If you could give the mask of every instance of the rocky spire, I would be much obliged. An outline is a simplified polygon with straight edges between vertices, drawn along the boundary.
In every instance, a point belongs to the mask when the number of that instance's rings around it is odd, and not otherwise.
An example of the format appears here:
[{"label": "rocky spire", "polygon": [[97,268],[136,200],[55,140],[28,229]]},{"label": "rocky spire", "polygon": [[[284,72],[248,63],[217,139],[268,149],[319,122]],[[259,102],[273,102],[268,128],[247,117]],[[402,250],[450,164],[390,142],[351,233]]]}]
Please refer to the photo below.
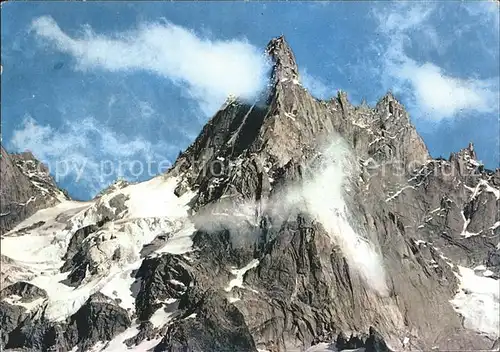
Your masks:
[{"label": "rocky spire", "polygon": [[463,160],[467,162],[471,160],[477,160],[477,158],[476,154],[474,150],[474,146],[472,142],[470,142],[467,147],[462,149],[458,152],[454,153],[451,153],[450,157],[450,161],[461,160]]},{"label": "rocky spire", "polygon": [[[405,164],[416,161],[425,162],[429,156],[425,145],[411,123],[404,108],[391,93],[387,94],[372,111],[358,112],[349,102],[346,93],[340,91],[335,102],[322,102],[314,98],[299,82],[298,68],[293,52],[283,36],[270,40],[267,49],[268,54],[274,62],[272,77],[273,83],[266,104],[256,104],[252,105],[229,98],[224,105],[208,123],[194,143],[180,157],[174,165],[175,173],[184,174],[189,170],[184,184],[196,187],[201,184],[206,164],[218,159],[233,160],[245,153],[257,153],[262,160],[271,160],[276,167],[281,167],[292,160],[303,160],[304,150],[313,150],[337,133],[341,133],[345,140],[355,148],[358,156],[371,157],[375,155],[382,160],[398,160]],[[370,119],[362,122],[369,115]],[[188,162],[195,159],[196,163]]]},{"label": "rocky spire", "polygon": [[293,52],[283,36],[281,36],[271,40],[267,47],[267,52],[270,56],[274,62],[273,73],[273,79],[274,83],[276,83],[286,79],[293,80],[298,80],[298,69]]},{"label": "rocky spire", "polygon": [[389,91],[377,102],[376,109],[380,112],[386,115],[386,117],[393,117],[389,120],[394,120],[402,118],[405,123],[409,122],[409,116],[405,108],[396,98],[393,93]]}]

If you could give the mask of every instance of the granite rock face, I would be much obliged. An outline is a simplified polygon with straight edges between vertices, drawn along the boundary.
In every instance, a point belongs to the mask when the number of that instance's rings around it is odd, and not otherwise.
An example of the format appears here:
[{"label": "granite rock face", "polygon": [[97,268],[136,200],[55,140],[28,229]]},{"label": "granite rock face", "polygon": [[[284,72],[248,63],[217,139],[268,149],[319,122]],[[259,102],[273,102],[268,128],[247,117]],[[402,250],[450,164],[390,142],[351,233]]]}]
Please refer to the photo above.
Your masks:
[{"label": "granite rock face", "polygon": [[41,163],[29,152],[14,154],[7,153],[3,146],[0,146],[1,150],[0,167],[1,178],[0,191],[0,235],[10,230],[23,220],[34,214],[37,210],[53,206],[64,200],[69,199],[67,195],[58,187],[50,175],[46,166]]},{"label": "granite rock face", "polygon": [[[26,278],[3,289],[0,310],[3,346],[8,349],[73,351],[104,350],[134,346],[141,351],[305,351],[313,345],[323,345],[325,351],[362,349],[372,352],[412,350],[459,350],[490,349],[498,338],[498,332],[475,325],[468,315],[462,315],[453,300],[459,292],[472,300],[477,296],[462,287],[463,273],[460,268],[475,268],[475,275],[498,285],[500,274],[500,230],[498,212],[500,193],[500,170],[487,170],[479,163],[472,144],[447,159],[433,159],[402,106],[390,92],[373,107],[351,105],[344,92],[325,102],[313,98],[301,84],[295,57],[282,36],[271,41],[267,50],[274,62],[270,89],[266,96],[254,104],[231,99],[207,123],[196,140],[179,158],[167,173],[142,185],[122,184],[105,192],[81,209],[56,217],[64,230],[58,265],[52,275],[64,289],[72,289],[71,307],[64,306],[66,295],[54,300],[41,277],[48,277],[46,272],[27,275],[17,258],[1,257],[11,268],[12,277]],[[165,214],[159,216],[156,201],[164,199]],[[22,177],[12,190],[24,189]],[[172,207],[177,202],[182,205],[182,213]],[[22,299],[40,303],[28,305]],[[5,237],[20,236],[12,231]],[[165,184],[171,194],[162,191]]]}]

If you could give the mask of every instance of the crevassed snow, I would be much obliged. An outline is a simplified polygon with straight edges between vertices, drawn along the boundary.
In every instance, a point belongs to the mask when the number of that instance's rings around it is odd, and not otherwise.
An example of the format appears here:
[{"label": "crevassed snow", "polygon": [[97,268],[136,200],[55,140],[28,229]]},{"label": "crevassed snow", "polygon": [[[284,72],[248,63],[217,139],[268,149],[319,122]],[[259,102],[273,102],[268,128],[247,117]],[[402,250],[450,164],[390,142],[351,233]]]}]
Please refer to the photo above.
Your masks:
[{"label": "crevassed snow", "polygon": [[47,319],[53,321],[62,321],[68,317],[76,313],[89,298],[93,294],[99,291],[109,278],[104,277],[95,279],[87,284],[81,285],[76,289],[72,290],[66,289],[63,284],[55,285],[62,289],[57,291],[52,290],[44,314]]},{"label": "crevassed snow", "polygon": [[457,312],[463,315],[464,319],[464,326],[469,329],[484,333],[497,338],[499,337],[500,325],[500,281],[487,277],[477,276],[472,269],[459,266],[459,274],[456,275],[460,281],[460,290],[451,302]]},{"label": "crevassed snow", "polygon": [[142,260],[140,260],[130,265],[121,272],[117,273],[111,280],[104,285],[100,292],[110,298],[120,300],[119,306],[131,312],[135,311],[135,301],[134,292],[131,291],[133,285],[136,279],[131,275],[134,270],[139,269],[140,265],[142,264]]},{"label": "crevassed snow", "polygon": [[[2,275],[12,282],[22,280],[29,282],[47,291],[45,315],[49,320],[59,321],[76,312],[91,295],[99,291],[113,299],[120,299],[120,306],[129,310],[134,310],[134,297],[130,290],[134,280],[130,275],[131,271],[138,268],[141,262],[140,251],[144,245],[151,242],[158,234],[174,232],[174,235],[160,252],[183,253],[189,251],[192,246],[191,235],[195,230],[188,218],[188,204],[194,194],[188,192],[179,198],[173,193],[178,179],[159,176],[149,181],[115,190],[91,202],[86,203],[67,201],[61,203],[52,208],[41,210],[6,234],[1,239],[2,254],[14,260],[13,264],[2,265]],[[89,252],[92,261],[97,265],[98,273],[92,276],[88,273],[81,285],[75,288],[63,284],[69,273],[60,273],[63,257],[66,252],[69,241],[76,230],[84,226],[96,223],[102,215],[102,208],[108,208],[113,214],[114,210],[110,205],[110,200],[117,195],[126,195],[125,211],[104,225],[99,231],[88,236],[85,240],[95,244],[90,247]],[[42,221],[46,223],[30,230],[21,230]],[[120,259],[115,261],[110,259],[119,249]]]},{"label": "crevassed snow", "polygon": [[[59,273],[54,272],[44,275],[39,275],[30,280],[31,283],[43,289],[47,292],[48,298],[46,301],[45,316],[48,319],[54,321],[62,321],[67,317],[77,312],[80,307],[86,302],[91,295],[105,288],[107,284],[113,280],[119,268],[114,267],[110,272],[85,278],[82,284],[76,288],[63,284],[62,281],[67,278],[68,273]],[[121,292],[125,300],[123,305],[128,306],[131,304],[131,298],[127,299],[125,294]],[[110,297],[113,298],[121,298],[119,297]]]},{"label": "crevassed snow", "polygon": [[22,229],[30,226],[41,221],[47,222],[44,225],[46,228],[51,225],[55,225],[59,222],[56,219],[57,217],[62,215],[71,216],[86,209],[92,205],[92,202],[65,201],[60,203],[53,207],[44,209],[38,211],[30,217],[20,223],[16,226],[10,231],[3,236],[7,237],[13,235],[17,232]]},{"label": "crevassed snow", "polygon": [[[85,302],[91,295],[99,290],[110,278],[103,276],[92,277],[92,280],[85,282],[77,288],[65,285],[61,281],[67,278],[68,273],[59,273],[55,271],[42,273],[31,273],[32,277],[27,277],[25,281],[27,281],[47,292],[48,299],[38,300],[30,303],[32,310],[35,306],[39,307],[43,304],[45,305],[44,314],[47,319],[54,321],[62,321],[68,316],[74,314]],[[26,275],[24,272],[19,275]]]},{"label": "crevassed snow", "polygon": [[246,272],[258,266],[259,264],[259,260],[255,259],[252,260],[252,261],[242,268],[240,269],[233,269],[232,268],[231,273],[237,277],[233,279],[229,282],[229,283],[227,287],[225,289],[226,292],[230,292],[234,287],[243,287],[243,278]]},{"label": "crevassed snow", "polygon": [[[153,241],[158,235],[174,231],[180,226],[181,222],[177,221],[173,222],[167,217],[159,218],[135,218],[128,220],[121,219],[117,221],[106,224],[101,230],[88,236],[86,241],[97,241],[96,245],[89,250],[90,257],[98,264],[102,263],[101,269],[108,265],[120,265],[124,271],[126,265],[130,264],[140,259],[140,252],[144,245]],[[118,250],[120,254],[120,260],[116,262],[109,260]]]},{"label": "crevassed snow", "polygon": [[189,209],[188,204],[194,195],[192,192],[187,192],[180,197],[178,197],[173,193],[180,179],[173,177],[165,179],[162,175],[148,181],[126,187],[119,191],[130,198],[126,203],[129,218],[140,217],[140,218],[149,217],[168,217],[172,219],[185,217]]},{"label": "crevassed snow", "polygon": [[[14,260],[12,262],[1,266],[2,279],[13,282],[22,280],[33,283],[34,278],[40,281],[44,278],[51,282],[55,280],[49,278],[59,274],[59,269],[62,263],[61,258],[65,254],[73,228],[68,228],[69,223],[65,220],[85,211],[93,203],[84,203],[67,201],[50,208],[44,209],[37,212],[29,218],[22,222],[1,238],[0,243],[2,254]],[[44,223],[30,230],[26,229],[40,222]]]}]

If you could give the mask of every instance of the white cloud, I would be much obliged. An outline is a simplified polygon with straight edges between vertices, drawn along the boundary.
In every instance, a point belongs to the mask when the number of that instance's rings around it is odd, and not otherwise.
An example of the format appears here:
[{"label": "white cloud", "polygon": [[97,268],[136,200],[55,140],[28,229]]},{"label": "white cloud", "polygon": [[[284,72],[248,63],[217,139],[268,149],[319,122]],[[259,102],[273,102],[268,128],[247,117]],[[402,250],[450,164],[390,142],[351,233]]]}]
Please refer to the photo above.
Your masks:
[{"label": "white cloud", "polygon": [[379,24],[378,30],[387,40],[381,51],[382,64],[379,74],[386,87],[390,87],[394,92],[403,92],[409,94],[413,100],[410,104],[417,108],[421,116],[436,120],[450,118],[465,110],[481,112],[492,112],[498,108],[498,86],[494,85],[494,80],[483,80],[472,78],[452,77],[436,64],[429,62],[420,63],[408,56],[406,47],[412,44],[412,35],[423,34],[427,43],[439,51],[444,44],[440,39],[435,29],[430,22],[430,17],[435,9],[426,3],[425,6],[405,3],[400,3],[392,8],[373,12]]},{"label": "white cloud", "polygon": [[107,36],[95,34],[90,27],[86,27],[84,35],[79,38],[74,38],[65,33],[51,17],[43,16],[32,22],[32,29],[36,35],[47,40],[62,52],[72,55],[76,59],[78,70],[102,69],[110,71],[145,70],[155,73],[170,80],[179,86],[187,88],[188,94],[197,101],[205,113],[210,114],[216,111],[230,93],[245,99],[254,99],[267,82],[268,63],[265,54],[245,40],[230,40],[226,41],[212,40],[198,36],[194,32],[168,22],[144,24],[133,30]]},{"label": "white cloud", "polygon": [[[151,177],[164,170],[170,162],[162,153],[169,154],[178,150],[178,147],[164,144],[153,144],[141,138],[129,139],[127,137],[118,135],[90,117],[78,123],[67,124],[58,130],[51,127],[39,125],[32,117],[27,116],[19,128],[15,130],[10,143],[14,149],[19,151],[30,150],[36,157],[47,165],[57,181],[68,179],[81,183],[84,189],[92,196],[120,176],[130,178],[141,176],[147,176]],[[143,172],[139,173],[141,167]]]},{"label": "white cloud", "polygon": [[398,77],[410,81],[413,88],[415,96],[420,106],[430,117],[437,118],[441,118],[450,117],[463,110],[472,110],[480,112],[491,112],[495,110],[496,106],[496,97],[493,92],[493,88],[488,82],[479,80],[465,80],[448,76],[436,65],[430,63],[426,63],[422,65],[408,64],[404,66],[399,70]]}]

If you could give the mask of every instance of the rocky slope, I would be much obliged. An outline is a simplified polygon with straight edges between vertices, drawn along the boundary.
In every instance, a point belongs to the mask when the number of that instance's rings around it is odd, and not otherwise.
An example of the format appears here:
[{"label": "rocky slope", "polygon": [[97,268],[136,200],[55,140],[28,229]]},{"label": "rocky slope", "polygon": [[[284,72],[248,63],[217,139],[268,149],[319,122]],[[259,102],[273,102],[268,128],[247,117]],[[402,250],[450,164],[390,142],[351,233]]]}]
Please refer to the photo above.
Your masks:
[{"label": "rocky slope", "polygon": [[295,59],[284,38],[275,38],[266,49],[275,62],[268,95],[255,104],[230,99],[206,125],[198,137],[167,173],[144,183],[113,187],[88,203],[67,201],[40,211],[2,237],[2,280],[11,284],[1,290],[0,313],[3,346],[6,350],[59,351],[295,351],[477,350],[493,348],[498,336],[500,257],[498,204],[500,196],[500,170],[488,171],[477,160],[472,145],[444,160],[432,159],[401,104],[389,93],[374,107],[351,105],[343,92],[329,101],[316,100],[301,86]]},{"label": "rocky slope", "polygon": [[1,151],[0,166],[1,177],[0,192],[0,234],[3,234],[28,217],[34,214],[37,210],[50,207],[60,202],[68,199],[67,195],[59,189],[50,175],[46,166],[41,163],[29,152],[14,154],[7,153],[3,146],[0,146]]}]

